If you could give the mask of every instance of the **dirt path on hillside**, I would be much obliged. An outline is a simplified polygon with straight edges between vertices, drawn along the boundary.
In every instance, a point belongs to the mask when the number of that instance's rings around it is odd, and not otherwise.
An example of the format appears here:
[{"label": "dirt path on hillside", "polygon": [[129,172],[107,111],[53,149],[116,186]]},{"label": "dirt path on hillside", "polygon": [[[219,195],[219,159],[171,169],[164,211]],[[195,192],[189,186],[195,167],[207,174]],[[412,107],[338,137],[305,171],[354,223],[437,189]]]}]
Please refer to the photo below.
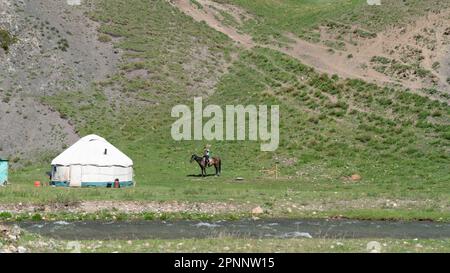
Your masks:
[{"label": "dirt path on hillside", "polygon": [[169,0],[169,3],[176,6],[182,11],[193,18],[195,20],[199,22],[203,21],[216,30],[225,34],[233,40],[245,48],[251,48],[257,45],[257,44],[253,42],[252,37],[249,35],[238,32],[237,30],[229,26],[225,25],[216,18],[217,11],[210,7],[213,3],[202,1],[197,1],[203,5],[202,10],[197,7],[193,6],[189,0]]},{"label": "dirt path on hillside", "polygon": [[331,75],[336,74],[344,78],[356,78],[369,82],[380,83],[378,84],[395,83],[389,77],[370,69],[365,70],[361,67],[364,62],[359,59],[348,60],[348,58],[342,54],[336,53],[331,53],[327,47],[317,44],[310,43],[300,39],[291,34],[285,34],[294,42],[287,48],[283,48],[272,46],[267,46],[272,49],[277,50],[297,59],[307,65],[311,66],[320,71]]},{"label": "dirt path on hillside", "polygon": [[279,51],[299,60],[305,64],[313,67],[321,72],[338,75],[345,78],[358,78],[370,82],[374,82],[383,83],[392,82],[389,78],[375,71],[364,72],[363,70],[358,68],[361,63],[345,61],[345,56],[330,53],[326,47],[320,45],[307,42],[293,36],[295,35],[287,34],[293,42],[287,47],[281,47],[273,45],[266,45],[254,42],[250,35],[242,33],[231,26],[225,25],[219,20],[218,10],[226,10],[236,18],[240,18],[244,12],[237,12],[237,8],[225,8],[217,3],[204,0],[196,0],[204,7],[200,9],[192,4],[189,0],[169,0],[170,3],[175,6],[198,22],[204,22],[216,30],[225,34],[244,48],[261,47],[269,48]]},{"label": "dirt path on hillside", "polygon": [[[359,39],[357,45],[346,44],[347,49],[343,51],[334,50],[320,43],[311,43],[301,39],[290,33],[285,33],[285,37],[292,41],[286,46],[261,44],[254,41],[251,36],[238,30],[236,26],[225,24],[221,12],[225,12],[234,17],[235,21],[242,24],[242,20],[251,19],[251,15],[238,7],[206,0],[197,0],[201,7],[188,0],[168,0],[172,5],[199,22],[204,22],[216,30],[225,34],[244,48],[261,47],[270,48],[286,54],[320,71],[331,75],[336,74],[344,78],[355,78],[378,84],[398,84],[419,94],[418,89],[429,86],[423,79],[417,78],[413,75],[407,79],[403,76],[385,74],[371,66],[371,61],[374,56],[386,56],[388,52],[394,52],[403,44],[413,44],[416,38],[424,28],[433,28],[442,23],[446,13],[430,16],[417,20],[417,24],[406,28],[390,29],[374,38],[370,39]],[[433,72],[437,78],[439,87],[448,90],[445,73],[450,70],[448,62],[450,46],[440,46],[443,41],[437,40],[438,48],[435,52],[424,49],[422,64],[431,71],[434,63],[441,62],[441,72]],[[391,57],[401,58],[400,52]],[[321,38],[326,34],[320,33]],[[432,99],[439,99],[437,96]]]}]

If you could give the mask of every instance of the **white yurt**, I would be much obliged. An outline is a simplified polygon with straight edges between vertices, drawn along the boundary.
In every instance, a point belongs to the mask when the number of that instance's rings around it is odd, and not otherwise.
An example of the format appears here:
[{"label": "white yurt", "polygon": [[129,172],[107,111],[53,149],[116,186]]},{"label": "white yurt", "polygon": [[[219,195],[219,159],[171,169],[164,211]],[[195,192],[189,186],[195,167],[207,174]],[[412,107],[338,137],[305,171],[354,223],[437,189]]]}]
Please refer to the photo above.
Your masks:
[{"label": "white yurt", "polygon": [[120,187],[133,186],[133,161],[127,156],[103,138],[96,135],[89,135],[82,138],[58,156],[52,161],[51,184],[57,186],[84,187],[113,187],[116,180],[119,181]]}]

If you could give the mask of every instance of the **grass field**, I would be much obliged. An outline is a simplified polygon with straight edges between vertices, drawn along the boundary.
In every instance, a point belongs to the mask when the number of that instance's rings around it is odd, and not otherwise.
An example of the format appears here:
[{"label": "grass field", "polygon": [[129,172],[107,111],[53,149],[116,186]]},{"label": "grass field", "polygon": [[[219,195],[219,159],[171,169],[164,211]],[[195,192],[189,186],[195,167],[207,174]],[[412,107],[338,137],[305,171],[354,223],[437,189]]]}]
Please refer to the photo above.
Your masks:
[{"label": "grass field", "polygon": [[[252,239],[240,239],[224,237],[219,239],[157,240],[136,240],[130,241],[122,240],[100,241],[96,240],[88,241],[81,241],[79,251],[83,253],[107,252],[156,253],[178,252],[203,253],[209,252],[232,253],[243,253],[248,252],[252,253],[295,252],[342,252],[365,253],[369,252],[367,245],[370,242],[375,241],[379,243],[381,247],[380,252],[385,253],[400,252],[405,253],[448,252],[450,249],[450,241],[445,239],[441,240],[430,240],[414,239],[410,240],[362,239],[293,239],[289,240],[275,239],[266,239],[262,240]],[[21,238],[20,243],[32,252],[68,252],[77,251],[69,241],[46,239],[33,235],[28,234]]]},{"label": "grass field", "polygon": [[[323,75],[287,56],[272,50],[259,48],[244,50],[238,48],[224,35],[194,21],[163,1],[144,1],[98,0],[90,16],[101,24],[100,33],[114,38],[115,46],[124,51],[124,60],[117,73],[104,82],[94,83],[89,90],[78,90],[42,99],[75,124],[80,135],[94,133],[103,136],[134,159],[137,187],[118,191],[103,189],[83,189],[33,188],[32,183],[36,180],[46,181],[44,174],[49,168],[50,156],[43,158],[40,165],[32,165],[11,172],[11,185],[0,190],[0,202],[24,202],[45,203],[90,200],[126,200],[155,201],[182,200],[194,202],[223,201],[234,203],[248,202],[266,207],[273,215],[310,215],[314,210],[287,212],[282,206],[285,202],[315,207],[325,206],[319,216],[341,215],[366,218],[449,219],[450,193],[449,188],[450,106],[399,89],[384,88],[357,80],[349,80],[330,75]],[[204,96],[204,104],[279,104],[281,111],[281,141],[279,150],[272,153],[260,152],[258,142],[211,142],[213,153],[224,158],[223,176],[202,178],[188,176],[200,173],[198,167],[188,162],[191,154],[201,152],[204,142],[174,142],[170,136],[170,126],[176,120],[170,117],[170,108],[179,103],[191,105],[194,96]],[[277,6],[279,13],[270,12],[277,1],[233,1],[263,18],[258,24],[248,27],[264,36],[260,29],[300,33],[303,28],[293,23],[301,19],[302,25],[312,26],[324,20],[360,7],[363,1],[287,1]],[[276,180],[260,171],[273,168],[277,163],[280,171],[280,178]],[[380,200],[399,200],[399,207],[380,205]],[[130,77],[132,71],[147,71],[144,77]],[[354,182],[347,177],[358,173],[363,179]],[[353,202],[361,205],[346,207],[345,202]],[[236,177],[244,177],[243,183],[235,181]],[[217,88],[212,96],[211,88]]]}]

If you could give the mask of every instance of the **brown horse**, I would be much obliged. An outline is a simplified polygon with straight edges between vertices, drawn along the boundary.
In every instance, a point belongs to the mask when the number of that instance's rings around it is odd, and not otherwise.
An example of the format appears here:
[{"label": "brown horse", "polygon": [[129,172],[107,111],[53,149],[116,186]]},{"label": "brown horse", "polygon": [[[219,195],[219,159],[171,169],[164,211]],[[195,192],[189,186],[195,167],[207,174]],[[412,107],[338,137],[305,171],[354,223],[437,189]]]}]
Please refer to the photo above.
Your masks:
[{"label": "brown horse", "polygon": [[201,174],[204,178],[207,174],[206,173],[207,166],[208,167],[214,166],[215,168],[216,173],[215,174],[216,176],[220,176],[221,172],[221,159],[218,157],[214,157],[210,158],[209,163],[208,165],[206,162],[205,157],[201,157],[194,154],[193,154],[191,158],[190,162],[196,161],[199,165],[201,169]]}]

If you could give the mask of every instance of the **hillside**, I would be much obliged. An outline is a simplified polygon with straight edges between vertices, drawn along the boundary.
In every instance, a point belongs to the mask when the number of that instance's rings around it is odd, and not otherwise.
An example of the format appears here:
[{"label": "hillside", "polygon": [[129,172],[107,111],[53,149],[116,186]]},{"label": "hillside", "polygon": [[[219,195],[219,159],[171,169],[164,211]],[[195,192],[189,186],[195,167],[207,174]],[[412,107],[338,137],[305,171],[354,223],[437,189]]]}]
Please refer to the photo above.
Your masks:
[{"label": "hillside", "polygon": [[385,1],[382,6],[369,6],[363,1],[337,1],[332,5],[327,1],[312,3],[308,1],[286,1],[281,4],[277,1],[200,1],[174,0],[170,3],[198,21],[203,21],[213,28],[224,33],[232,39],[247,48],[257,46],[268,47],[284,53],[323,72],[351,78],[357,78],[369,82],[402,86],[417,91],[421,94],[449,102],[449,83],[448,76],[450,69],[449,62],[450,34],[448,24],[450,3],[443,1]]},{"label": "hillside", "polygon": [[44,155],[52,155],[75,141],[78,137],[72,123],[64,118],[62,114],[54,111],[40,102],[40,98],[51,96],[58,93],[72,91],[78,89],[86,89],[93,81],[101,79],[113,71],[118,58],[111,45],[97,41],[97,32],[93,22],[86,22],[82,12],[69,6],[63,1],[20,1],[0,0],[0,31],[14,38],[8,50],[0,49],[0,125],[1,129],[0,134],[0,153],[3,153],[20,166],[31,164]]},{"label": "hillside", "polygon": [[[220,202],[261,205],[276,215],[323,213],[328,216],[449,219],[450,114],[448,73],[449,41],[445,23],[448,18],[448,3],[443,1],[403,1],[408,8],[392,9],[396,1],[383,1],[388,3],[371,11],[363,1],[287,1],[277,6],[278,1],[202,1],[87,0],[80,6],[66,6],[63,1],[26,1],[14,4],[8,0],[0,0],[9,17],[0,26],[18,39],[7,51],[1,52],[1,127],[2,151],[13,158],[18,167],[12,174],[12,186],[0,190],[0,201],[64,202],[86,200],[112,200]],[[213,153],[224,159],[223,177],[204,179],[190,176],[198,173],[197,166],[189,164],[191,153],[200,153],[205,141],[172,141],[169,128],[175,120],[170,115],[170,108],[179,103],[192,105],[194,96],[202,96],[205,104],[279,104],[281,109],[280,148],[274,152],[260,152],[258,141],[212,141]],[[44,173],[49,167],[49,159],[77,138],[90,133],[99,134],[128,154],[135,162],[137,188],[117,192],[99,189],[84,191],[57,191],[51,188],[33,189],[30,181],[45,180]],[[270,171],[277,163],[280,173],[276,181]],[[426,23],[410,26],[408,20]],[[244,177],[244,182],[236,182],[235,177]],[[351,179],[356,173],[362,179]],[[424,10],[424,2],[432,8]],[[403,51],[410,45],[411,52]]]}]

